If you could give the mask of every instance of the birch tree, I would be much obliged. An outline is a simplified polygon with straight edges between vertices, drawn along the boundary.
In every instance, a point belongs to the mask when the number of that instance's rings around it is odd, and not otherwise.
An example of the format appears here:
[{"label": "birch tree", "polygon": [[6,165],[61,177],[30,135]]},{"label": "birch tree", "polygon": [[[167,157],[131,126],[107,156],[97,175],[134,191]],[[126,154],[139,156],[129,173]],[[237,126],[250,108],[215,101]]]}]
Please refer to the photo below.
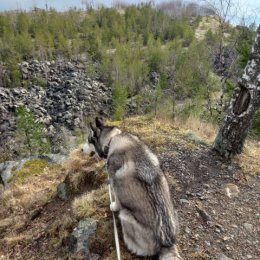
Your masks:
[{"label": "birch tree", "polygon": [[235,89],[222,125],[214,142],[214,149],[218,151],[223,157],[229,158],[236,154],[242,153],[243,146],[254,116],[260,105],[260,25],[257,30],[255,41],[253,45],[249,59],[242,76],[239,80]]}]

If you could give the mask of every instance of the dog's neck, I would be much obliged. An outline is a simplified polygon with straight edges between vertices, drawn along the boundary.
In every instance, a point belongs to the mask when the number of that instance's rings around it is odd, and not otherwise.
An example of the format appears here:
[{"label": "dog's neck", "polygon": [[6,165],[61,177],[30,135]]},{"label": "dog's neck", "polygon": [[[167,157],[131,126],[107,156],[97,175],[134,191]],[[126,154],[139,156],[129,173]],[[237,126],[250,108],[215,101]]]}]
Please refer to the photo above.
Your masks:
[{"label": "dog's neck", "polygon": [[122,133],[123,132],[119,129],[117,128],[114,128],[110,137],[106,145],[104,146],[103,151],[105,158],[107,158],[109,151],[110,145],[112,141],[113,138],[118,135]]}]

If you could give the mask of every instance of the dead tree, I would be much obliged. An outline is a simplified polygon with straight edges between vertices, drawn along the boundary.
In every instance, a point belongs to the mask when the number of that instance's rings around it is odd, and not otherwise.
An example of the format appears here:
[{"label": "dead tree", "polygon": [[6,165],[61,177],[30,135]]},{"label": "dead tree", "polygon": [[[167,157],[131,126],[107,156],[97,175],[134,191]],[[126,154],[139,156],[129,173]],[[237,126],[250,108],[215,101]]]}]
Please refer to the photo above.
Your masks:
[{"label": "dead tree", "polygon": [[239,79],[228,108],[227,113],[224,119],[223,124],[220,129],[214,143],[214,149],[218,151],[221,155],[227,158],[231,158],[233,155],[241,153],[243,148],[244,143],[255,114],[257,110],[260,106],[260,25],[257,30],[257,33],[248,62],[244,70],[243,76]]}]

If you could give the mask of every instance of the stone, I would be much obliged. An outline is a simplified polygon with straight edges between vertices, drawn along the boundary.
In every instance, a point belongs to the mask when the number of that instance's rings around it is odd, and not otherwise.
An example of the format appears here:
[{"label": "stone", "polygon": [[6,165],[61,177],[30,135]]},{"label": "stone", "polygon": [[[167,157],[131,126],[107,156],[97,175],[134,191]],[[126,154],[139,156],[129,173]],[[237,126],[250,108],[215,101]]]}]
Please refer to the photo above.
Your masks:
[{"label": "stone", "polygon": [[185,233],[190,234],[191,230],[187,227],[185,227]]},{"label": "stone", "polygon": [[86,218],[86,219],[80,221],[77,227],[75,228],[74,229],[71,235],[70,242],[70,247],[73,251],[78,252],[84,252],[86,255],[90,253],[89,250],[89,241],[91,237],[95,234],[97,226],[97,224],[96,220],[90,218]]},{"label": "stone", "polygon": [[204,241],[205,245],[207,246],[211,246],[211,242],[209,241]]},{"label": "stone", "polygon": [[226,241],[230,240],[230,237],[226,236],[224,236],[223,239],[223,241]]},{"label": "stone", "polygon": [[22,67],[24,67],[28,68],[29,67],[29,63],[25,61],[24,60],[21,64]]},{"label": "stone", "polygon": [[183,204],[189,204],[190,202],[188,200],[184,199],[180,199],[180,203]]},{"label": "stone", "polygon": [[249,223],[243,223],[243,227],[249,232],[251,232],[249,233],[253,232],[253,225]]},{"label": "stone", "polygon": [[218,228],[217,228],[214,230],[218,233],[220,233],[222,231]]},{"label": "stone", "polygon": [[21,67],[21,72],[24,74],[28,74],[28,69],[25,67]]},{"label": "stone", "polygon": [[210,221],[210,219],[211,219],[209,214],[203,209],[197,206],[196,205],[196,209],[203,220],[206,222]]},{"label": "stone", "polygon": [[217,255],[216,260],[233,260],[233,259],[226,256],[225,254],[221,253]]},{"label": "stone", "polygon": [[235,184],[229,183],[227,185],[226,183],[224,190],[226,195],[230,198],[237,197],[240,192],[239,188]]},{"label": "stone", "polygon": [[202,144],[203,143],[202,140],[197,137],[195,133],[191,132],[188,132],[186,135],[188,139],[189,140],[196,144]]},{"label": "stone", "polygon": [[11,178],[12,178],[15,173],[15,171],[21,169],[23,165],[28,159],[22,159],[24,160],[16,161],[7,161],[3,163],[0,164],[0,173],[2,181],[4,184],[4,186],[6,186]]},{"label": "stone", "polygon": [[88,257],[88,260],[101,260],[102,259],[100,255],[92,253],[90,253]]},{"label": "stone", "polygon": [[50,163],[61,164],[66,160],[67,156],[62,154],[48,154],[44,155],[45,157]]},{"label": "stone", "polygon": [[62,200],[66,200],[68,197],[68,188],[66,184],[67,183],[62,182],[64,183],[60,183],[57,188],[57,194],[58,198],[60,198]]}]

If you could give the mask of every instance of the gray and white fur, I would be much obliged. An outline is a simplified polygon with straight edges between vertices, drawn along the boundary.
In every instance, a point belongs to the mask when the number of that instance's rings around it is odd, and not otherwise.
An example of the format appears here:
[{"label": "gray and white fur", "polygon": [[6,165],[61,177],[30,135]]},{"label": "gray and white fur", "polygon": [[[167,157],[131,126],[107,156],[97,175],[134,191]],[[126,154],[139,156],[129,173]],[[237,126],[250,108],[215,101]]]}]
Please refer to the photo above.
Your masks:
[{"label": "gray and white fur", "polygon": [[116,200],[110,205],[111,211],[119,211],[119,216],[122,228],[124,241],[130,251],[140,256],[146,256],[159,255],[159,260],[181,260],[176,245],[176,239],[178,228],[177,216],[171,200],[168,184],[164,174],[160,167],[158,159],[144,143],[140,141],[138,137],[122,131],[115,127],[104,126],[101,120],[96,118],[95,125],[91,124],[92,132],[89,137],[88,142],[94,145],[96,151],[100,157],[107,158],[107,169],[115,194]]}]

